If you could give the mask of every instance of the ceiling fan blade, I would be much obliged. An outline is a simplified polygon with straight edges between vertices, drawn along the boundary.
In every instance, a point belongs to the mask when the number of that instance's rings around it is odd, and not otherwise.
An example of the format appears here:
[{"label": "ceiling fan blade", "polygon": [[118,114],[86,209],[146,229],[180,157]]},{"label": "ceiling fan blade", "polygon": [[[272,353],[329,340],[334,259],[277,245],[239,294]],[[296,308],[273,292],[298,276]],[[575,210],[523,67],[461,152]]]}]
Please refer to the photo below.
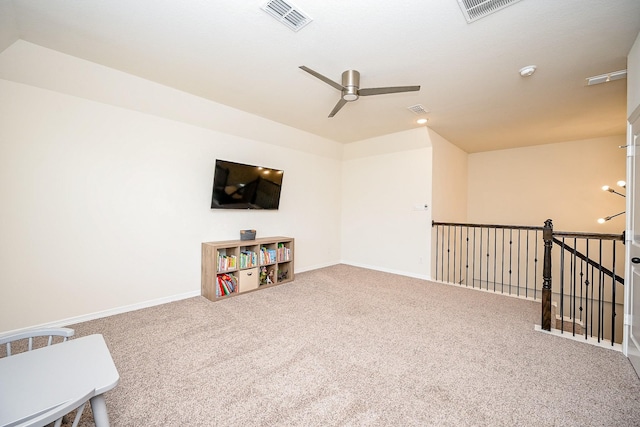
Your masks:
[{"label": "ceiling fan blade", "polygon": [[300,66],[299,68],[305,71],[319,79],[330,85],[338,90],[342,91],[344,89],[343,86],[332,80],[305,66]]},{"label": "ceiling fan blade", "polygon": [[394,93],[415,91],[419,91],[421,86],[400,86],[398,87],[390,87],[372,88],[358,89],[358,96],[365,96],[385,94]]},{"label": "ceiling fan blade", "polygon": [[330,118],[334,117],[337,112],[347,103],[347,101],[341,98],[340,99],[331,112],[328,117]]}]

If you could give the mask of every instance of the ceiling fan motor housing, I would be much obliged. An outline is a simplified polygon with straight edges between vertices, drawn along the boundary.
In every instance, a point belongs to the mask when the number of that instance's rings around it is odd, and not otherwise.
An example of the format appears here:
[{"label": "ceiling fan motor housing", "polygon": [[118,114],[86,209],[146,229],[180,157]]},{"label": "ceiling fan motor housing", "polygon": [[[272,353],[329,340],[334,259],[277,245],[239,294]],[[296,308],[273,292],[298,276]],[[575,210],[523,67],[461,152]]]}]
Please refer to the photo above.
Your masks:
[{"label": "ceiling fan motor housing", "polygon": [[357,100],[361,96],[379,95],[392,93],[416,91],[420,90],[420,86],[406,86],[388,87],[368,88],[360,89],[360,73],[355,70],[347,70],[342,73],[342,85],[329,78],[305,66],[300,66],[299,68],[319,79],[341,92],[341,97],[328,116],[329,118],[334,117],[347,102],[351,102]]},{"label": "ceiling fan motor housing", "polygon": [[343,88],[342,93],[342,99],[349,102],[357,100],[359,98],[358,91],[359,87],[360,73],[355,70],[348,70],[342,73],[342,84]]}]

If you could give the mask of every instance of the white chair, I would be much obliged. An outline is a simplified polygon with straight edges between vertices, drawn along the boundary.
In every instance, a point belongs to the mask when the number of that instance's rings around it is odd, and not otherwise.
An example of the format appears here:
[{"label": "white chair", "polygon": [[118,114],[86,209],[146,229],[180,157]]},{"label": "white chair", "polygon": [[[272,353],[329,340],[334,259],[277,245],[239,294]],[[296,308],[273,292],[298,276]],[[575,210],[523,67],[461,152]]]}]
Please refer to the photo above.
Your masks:
[{"label": "white chair", "polygon": [[34,346],[34,339],[39,338],[44,338],[48,337],[46,344],[47,347],[55,342],[54,337],[60,337],[59,341],[66,341],[75,334],[75,330],[68,328],[43,328],[39,329],[35,329],[0,337],[0,345],[6,345],[6,355],[7,357],[12,355],[12,350],[11,345],[17,341],[26,340],[28,341],[28,351],[32,350]]},{"label": "white chair", "polygon": [[55,421],[54,427],[60,427],[64,416],[77,409],[77,411],[73,422],[72,427],[77,427],[86,404],[95,394],[95,388],[85,395],[77,399],[68,401],[45,412],[25,420],[21,420],[16,423],[11,423],[8,427],[41,427],[46,426]]}]

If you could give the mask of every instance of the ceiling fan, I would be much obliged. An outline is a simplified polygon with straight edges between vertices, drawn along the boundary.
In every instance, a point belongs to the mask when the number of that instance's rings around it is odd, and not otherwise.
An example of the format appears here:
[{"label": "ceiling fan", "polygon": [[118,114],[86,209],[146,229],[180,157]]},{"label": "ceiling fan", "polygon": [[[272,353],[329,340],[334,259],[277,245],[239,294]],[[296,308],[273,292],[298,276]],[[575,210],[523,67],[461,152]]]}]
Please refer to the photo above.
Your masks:
[{"label": "ceiling fan", "polygon": [[341,91],[342,96],[329,115],[329,118],[334,117],[337,112],[348,102],[356,101],[361,96],[367,96],[394,93],[402,92],[419,91],[421,86],[404,86],[392,87],[366,88],[360,89],[360,73],[355,70],[347,70],[342,73],[342,85],[305,66],[298,67],[335,88]]}]

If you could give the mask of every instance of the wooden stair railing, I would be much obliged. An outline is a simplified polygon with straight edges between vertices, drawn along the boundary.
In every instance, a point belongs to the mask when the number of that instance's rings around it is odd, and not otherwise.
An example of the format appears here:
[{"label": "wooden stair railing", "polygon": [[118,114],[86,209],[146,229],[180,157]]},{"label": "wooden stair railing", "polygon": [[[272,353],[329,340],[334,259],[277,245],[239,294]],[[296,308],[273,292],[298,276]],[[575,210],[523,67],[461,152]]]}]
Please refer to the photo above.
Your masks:
[{"label": "wooden stair railing", "polygon": [[[433,221],[435,250],[432,276],[436,280],[499,293],[541,301],[541,329],[549,331],[554,329],[600,340],[620,341],[621,320],[615,316],[623,303],[616,300],[623,292],[624,278],[615,272],[624,270],[624,257],[616,257],[616,246],[624,243],[624,234],[610,234],[554,231],[552,219],[548,219],[542,227],[440,222]],[[554,244],[562,250],[558,253],[551,255]],[[552,315],[552,304],[556,305],[555,311],[556,317]],[[538,261],[541,257],[543,262],[542,267]]]}]

